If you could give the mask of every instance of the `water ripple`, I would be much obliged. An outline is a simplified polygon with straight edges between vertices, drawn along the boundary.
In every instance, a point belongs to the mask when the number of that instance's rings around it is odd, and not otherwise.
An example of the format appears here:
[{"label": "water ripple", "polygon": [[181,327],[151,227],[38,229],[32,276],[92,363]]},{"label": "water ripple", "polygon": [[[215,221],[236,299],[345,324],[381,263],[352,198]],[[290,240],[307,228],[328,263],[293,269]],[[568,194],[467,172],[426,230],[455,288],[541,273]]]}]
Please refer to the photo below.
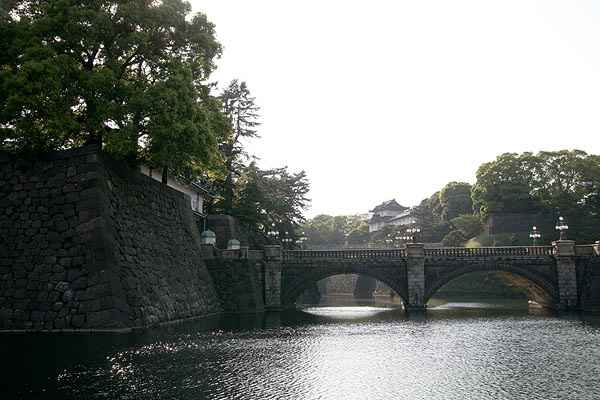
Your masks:
[{"label": "water ripple", "polygon": [[600,374],[600,327],[571,318],[539,317],[519,314],[482,316],[468,314],[459,318],[444,318],[442,309],[425,318],[380,317],[389,310],[374,308],[323,309],[313,308],[305,311],[315,319],[289,325],[246,329],[172,333],[114,344],[104,348],[105,355],[95,360],[68,365],[55,375],[55,387],[46,386],[31,398],[59,398],[126,399],[361,399],[385,398],[406,399],[599,399],[600,393],[597,378]]}]

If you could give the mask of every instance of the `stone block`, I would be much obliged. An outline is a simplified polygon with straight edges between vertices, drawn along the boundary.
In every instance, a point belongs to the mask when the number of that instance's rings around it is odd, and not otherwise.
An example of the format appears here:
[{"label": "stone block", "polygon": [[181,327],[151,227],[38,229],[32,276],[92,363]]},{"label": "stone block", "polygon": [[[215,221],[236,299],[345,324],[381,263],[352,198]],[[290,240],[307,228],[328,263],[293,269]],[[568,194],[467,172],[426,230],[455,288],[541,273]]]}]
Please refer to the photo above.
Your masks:
[{"label": "stone block", "polygon": [[75,314],[71,316],[70,325],[75,328],[82,328],[85,326],[86,320],[86,315],[84,314]]},{"label": "stone block", "polygon": [[66,327],[66,322],[64,318],[58,318],[54,320],[54,328],[60,330]]},{"label": "stone block", "polygon": [[63,302],[68,302],[74,299],[75,297],[75,293],[73,290],[69,289],[68,288],[63,294],[61,298]]},{"label": "stone block", "polygon": [[86,276],[78,276],[71,284],[71,289],[74,290],[79,290],[84,289],[88,287],[88,281]]},{"label": "stone block", "polygon": [[25,298],[23,299],[18,299],[14,301],[13,308],[15,310],[26,310],[31,302],[30,299]]},{"label": "stone block", "polygon": [[39,322],[44,320],[45,313],[40,311],[32,311],[30,316],[30,320],[34,322]]},{"label": "stone block", "polygon": [[48,294],[48,298],[47,300],[53,303],[56,302],[57,302],[61,299],[62,295],[57,291],[53,290]]}]

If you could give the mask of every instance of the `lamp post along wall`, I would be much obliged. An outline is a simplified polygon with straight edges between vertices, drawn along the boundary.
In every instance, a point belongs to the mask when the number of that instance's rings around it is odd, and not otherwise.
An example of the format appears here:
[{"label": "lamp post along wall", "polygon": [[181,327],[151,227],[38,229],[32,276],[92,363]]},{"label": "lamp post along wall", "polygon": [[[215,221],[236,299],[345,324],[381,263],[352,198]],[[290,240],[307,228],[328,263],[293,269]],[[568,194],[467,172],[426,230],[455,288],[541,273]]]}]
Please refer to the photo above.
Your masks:
[{"label": "lamp post along wall", "polygon": [[275,223],[272,223],[269,231],[267,231],[267,235],[269,239],[271,245],[277,245],[277,238],[279,234],[279,230],[278,232],[275,227]]},{"label": "lamp post along wall", "polygon": [[541,235],[538,230],[537,232],[537,227],[535,226],[533,226],[532,230],[529,235],[529,237],[533,239],[533,246],[537,246],[537,241],[541,236]]},{"label": "lamp post along wall", "polygon": [[559,231],[560,232],[559,239],[560,240],[566,240],[566,236],[564,232],[565,231],[569,229],[569,227],[564,220],[565,219],[561,216],[560,216],[555,227],[555,229]]}]

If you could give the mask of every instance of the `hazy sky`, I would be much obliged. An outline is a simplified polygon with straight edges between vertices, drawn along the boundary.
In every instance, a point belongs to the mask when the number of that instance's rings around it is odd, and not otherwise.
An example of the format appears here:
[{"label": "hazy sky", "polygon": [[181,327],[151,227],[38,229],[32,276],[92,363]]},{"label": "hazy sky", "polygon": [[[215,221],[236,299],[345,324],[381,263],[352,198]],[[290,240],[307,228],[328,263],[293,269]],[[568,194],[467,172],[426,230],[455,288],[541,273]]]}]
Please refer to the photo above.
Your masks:
[{"label": "hazy sky", "polygon": [[192,0],[193,10],[205,13],[214,24],[224,52],[212,77],[222,88],[235,78],[246,81],[260,108],[260,137],[245,144],[250,153],[260,157],[260,168],[287,166],[291,172],[306,171],[311,187],[312,206],[304,215],[362,213],[393,197],[402,205],[414,206],[452,181],[475,183],[476,168],[506,152],[576,149],[600,155],[600,2],[567,0],[563,1],[356,1],[310,0],[296,1]]}]

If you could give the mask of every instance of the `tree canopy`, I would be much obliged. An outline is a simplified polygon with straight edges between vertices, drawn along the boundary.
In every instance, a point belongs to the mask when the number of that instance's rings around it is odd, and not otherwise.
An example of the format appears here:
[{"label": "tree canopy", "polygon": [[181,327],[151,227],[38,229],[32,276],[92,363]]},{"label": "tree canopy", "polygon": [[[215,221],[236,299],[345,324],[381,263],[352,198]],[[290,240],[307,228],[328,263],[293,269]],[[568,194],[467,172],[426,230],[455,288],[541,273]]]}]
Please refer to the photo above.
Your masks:
[{"label": "tree canopy", "polygon": [[104,149],[119,158],[142,158],[158,166],[167,167],[177,173],[201,164],[213,162],[218,155],[216,146],[227,124],[206,83],[222,50],[215,37],[214,27],[201,12],[190,17],[191,6],[183,0],[59,0],[14,0],[4,2],[0,12],[3,27],[0,31],[0,40],[5,50],[0,57],[0,146],[5,149],[30,152],[67,148],[89,143],[104,143]]},{"label": "tree canopy", "polygon": [[473,214],[473,203],[471,197],[471,185],[464,182],[449,182],[439,193],[439,201],[441,209],[440,218],[448,223],[454,218],[464,214]]},{"label": "tree canopy", "polygon": [[287,167],[264,170],[259,169],[254,162],[245,168],[236,183],[237,196],[233,206],[231,214],[248,225],[264,232],[274,223],[278,224],[278,228],[281,232],[288,231],[293,235],[296,229],[303,220],[302,211],[307,208],[309,200],[306,196],[309,190],[309,184],[303,171],[294,174],[287,171]]},{"label": "tree canopy", "polygon": [[235,179],[241,174],[244,167],[244,162],[252,158],[244,149],[242,140],[246,138],[253,138],[258,137],[256,127],[260,125],[258,121],[258,112],[260,108],[257,106],[255,97],[252,97],[246,82],[239,83],[235,78],[223,91],[219,97],[222,103],[222,112],[232,125],[219,144],[219,148],[224,157],[224,179],[218,179],[214,181],[215,189],[220,195],[217,208],[226,214],[232,214],[234,205],[234,194]]},{"label": "tree canopy", "polygon": [[482,164],[478,169],[476,175],[477,180],[472,189],[472,196],[474,207],[482,219],[486,219],[492,212],[513,213],[540,212],[539,201],[532,193],[533,173],[533,165],[539,162],[531,153],[524,153],[520,155],[513,153],[506,153],[497,157],[495,161]]},{"label": "tree canopy", "polygon": [[535,155],[528,152],[522,154],[506,153],[497,157],[495,161],[482,164],[477,171],[477,181],[472,190],[474,206],[485,220],[491,212],[514,213],[533,213],[555,217],[564,216],[581,240],[597,240],[600,224],[597,217],[600,210],[600,156],[590,155],[580,150],[562,150],[560,151],[542,151]]},{"label": "tree canopy", "polygon": [[320,214],[305,222],[302,226],[302,228],[308,240],[307,244],[310,246],[335,246],[339,247],[347,244],[353,246],[366,246],[369,241],[368,225],[364,220],[363,216],[359,215],[351,215],[333,216]]}]

